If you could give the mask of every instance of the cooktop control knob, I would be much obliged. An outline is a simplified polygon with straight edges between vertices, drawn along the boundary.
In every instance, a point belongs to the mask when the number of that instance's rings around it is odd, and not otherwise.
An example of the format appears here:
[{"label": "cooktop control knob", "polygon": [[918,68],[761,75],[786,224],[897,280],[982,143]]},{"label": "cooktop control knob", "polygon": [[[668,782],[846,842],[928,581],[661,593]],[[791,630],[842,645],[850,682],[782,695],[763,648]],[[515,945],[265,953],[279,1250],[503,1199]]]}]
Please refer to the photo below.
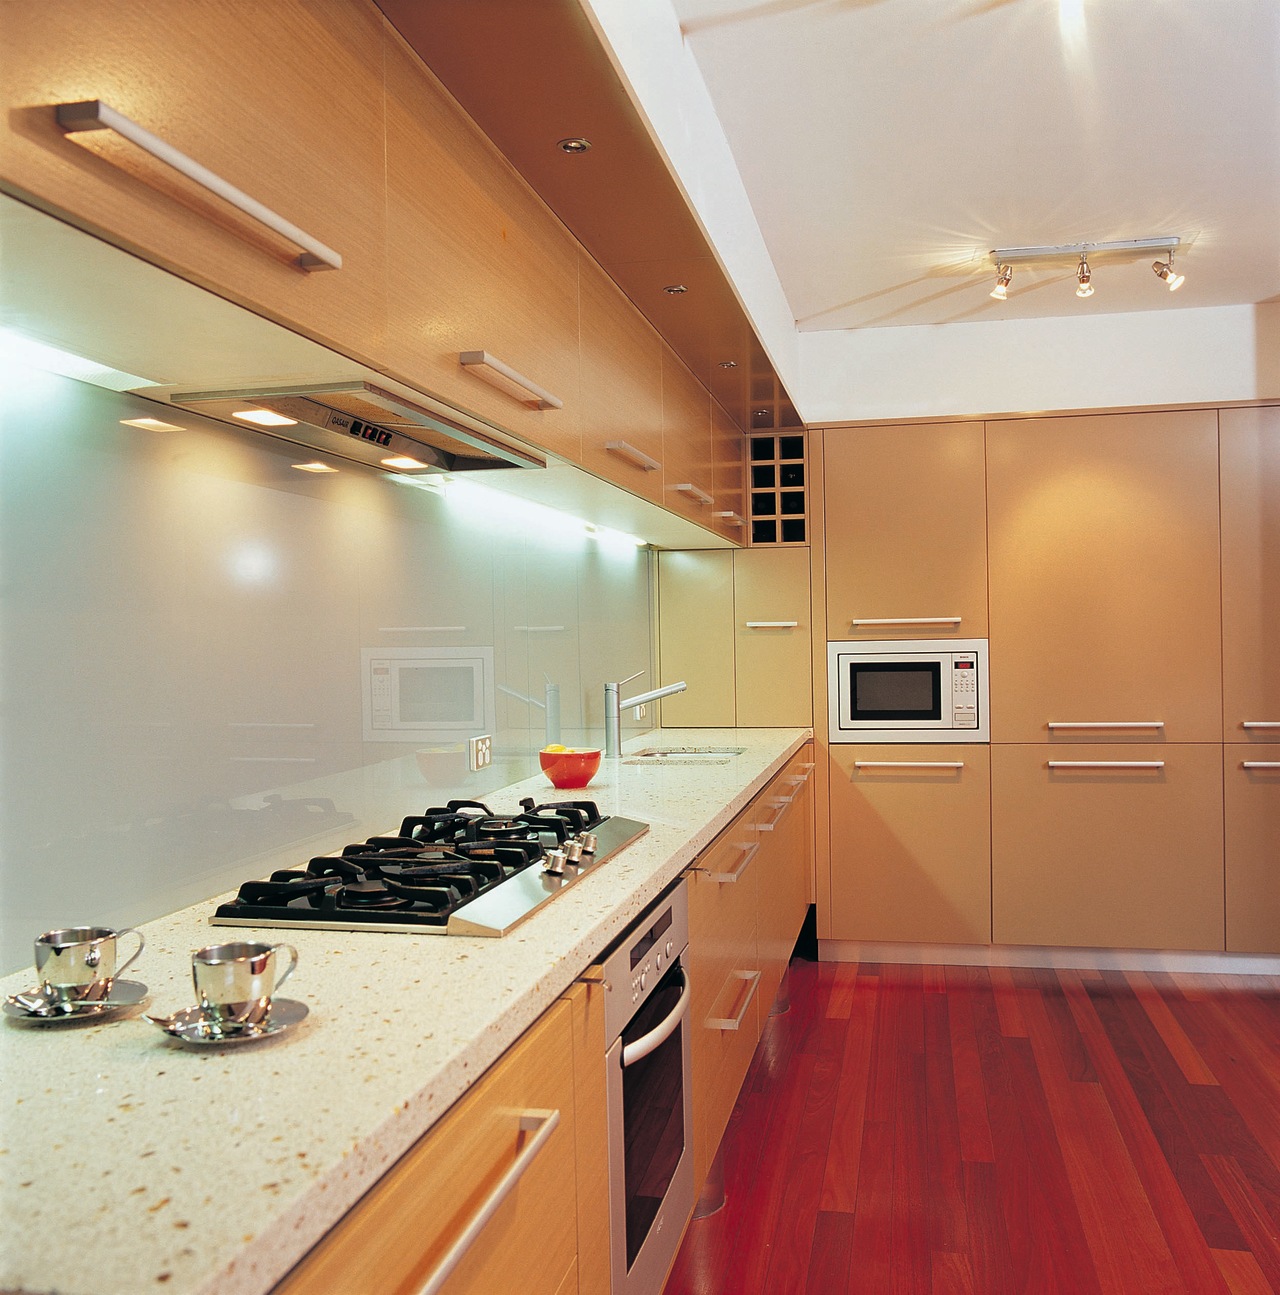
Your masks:
[{"label": "cooktop control knob", "polygon": [[583,852],[593,854],[597,851],[598,839],[596,834],[591,832],[583,832],[580,837]]},{"label": "cooktop control knob", "polygon": [[563,850],[557,848],[547,851],[543,861],[543,872],[557,877],[563,874],[567,856]]},{"label": "cooktop control knob", "polygon": [[576,864],[581,860],[584,850],[581,840],[573,839],[566,842],[563,848],[568,861]]}]

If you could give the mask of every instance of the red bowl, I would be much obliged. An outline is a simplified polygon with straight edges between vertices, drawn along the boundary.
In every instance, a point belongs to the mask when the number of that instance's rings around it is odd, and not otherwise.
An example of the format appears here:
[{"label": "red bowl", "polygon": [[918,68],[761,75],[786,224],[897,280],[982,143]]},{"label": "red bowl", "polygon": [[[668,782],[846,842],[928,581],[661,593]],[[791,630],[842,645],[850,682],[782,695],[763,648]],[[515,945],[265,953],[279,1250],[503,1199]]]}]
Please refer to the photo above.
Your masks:
[{"label": "red bowl", "polygon": [[539,752],[540,765],[555,788],[562,789],[576,789],[586,787],[599,769],[602,751],[598,749],[573,749],[559,752],[543,750]]}]

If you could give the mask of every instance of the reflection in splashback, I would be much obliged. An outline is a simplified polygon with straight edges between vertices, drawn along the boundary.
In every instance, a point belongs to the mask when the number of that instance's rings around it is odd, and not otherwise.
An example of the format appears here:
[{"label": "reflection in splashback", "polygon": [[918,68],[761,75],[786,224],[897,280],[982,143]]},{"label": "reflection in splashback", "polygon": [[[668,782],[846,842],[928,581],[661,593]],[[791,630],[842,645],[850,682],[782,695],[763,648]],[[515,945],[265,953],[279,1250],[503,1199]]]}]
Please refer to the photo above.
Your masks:
[{"label": "reflection in splashback", "polygon": [[[504,495],[493,508],[466,481],[424,490],[344,462],[335,473],[298,472],[292,447],[183,413],[178,431],[155,431],[122,422],[155,413],[147,401],[15,366],[0,374],[0,670],[4,716],[0,739],[0,971],[27,964],[33,936],[50,927],[86,923],[126,925],[165,913],[379,831],[451,795],[475,797],[536,772],[552,705],[565,744],[601,743],[603,682],[651,668],[650,553],[626,542],[603,543],[579,525],[516,510]],[[468,773],[464,740],[480,730],[494,734],[494,766]],[[418,664],[418,674],[374,675],[375,661]]]}]

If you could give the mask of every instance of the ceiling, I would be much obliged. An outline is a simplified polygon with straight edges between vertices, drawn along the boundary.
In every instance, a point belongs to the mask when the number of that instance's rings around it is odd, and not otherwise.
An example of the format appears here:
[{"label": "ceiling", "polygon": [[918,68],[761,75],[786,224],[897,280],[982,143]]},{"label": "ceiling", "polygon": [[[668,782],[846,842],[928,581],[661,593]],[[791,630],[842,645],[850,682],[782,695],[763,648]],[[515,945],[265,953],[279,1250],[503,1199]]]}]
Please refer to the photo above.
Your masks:
[{"label": "ceiling", "polygon": [[[1250,304],[1280,297],[1280,5],[1271,0],[670,0],[645,0],[673,7],[713,102],[787,300],[801,332]],[[1173,294],[1151,272],[1152,253],[1133,260],[1095,258],[1092,299],[1075,298],[1075,259],[1017,267],[1007,302],[992,301],[992,249],[1170,236],[1183,240],[1177,261],[1187,283]]]}]

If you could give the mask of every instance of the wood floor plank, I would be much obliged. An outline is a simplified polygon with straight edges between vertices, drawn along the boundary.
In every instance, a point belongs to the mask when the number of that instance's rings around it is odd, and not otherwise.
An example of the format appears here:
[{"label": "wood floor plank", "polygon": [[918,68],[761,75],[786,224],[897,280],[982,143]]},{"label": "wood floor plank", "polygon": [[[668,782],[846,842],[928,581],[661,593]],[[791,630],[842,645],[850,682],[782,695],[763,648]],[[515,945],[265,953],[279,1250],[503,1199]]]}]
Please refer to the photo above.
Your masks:
[{"label": "wood floor plank", "polygon": [[951,1058],[962,1159],[971,1162],[993,1162],[994,1155],[984,1083],[972,1008],[972,997],[979,973],[975,968],[947,968]]},{"label": "wood floor plank", "polygon": [[989,970],[991,984],[996,992],[996,1001],[1002,1034],[1011,1037],[1026,1037],[1026,1026],[1021,1014],[1019,990],[1015,982],[1015,969],[999,966],[992,966]]},{"label": "wood floor plank", "polygon": [[1274,1289],[1263,1273],[1256,1260],[1250,1252],[1214,1250],[1213,1256],[1229,1288],[1232,1295],[1274,1295]]},{"label": "wood floor plank", "polygon": [[1249,1181],[1234,1158],[1227,1156],[1204,1156],[1206,1168],[1226,1201],[1247,1243],[1245,1247],[1251,1252],[1265,1278],[1274,1290],[1280,1290],[1280,1243],[1275,1224],[1261,1204]]},{"label": "wood floor plank", "polygon": [[933,1252],[931,1266],[932,1280],[931,1295],[981,1295],[975,1288],[967,1253]]},{"label": "wood floor plank", "polygon": [[805,1295],[839,1295],[847,1289],[853,1238],[853,1214],[820,1210],[816,1217],[813,1241],[806,1274]]},{"label": "wood floor plank", "polygon": [[859,965],[855,963],[845,964],[830,964],[837,968],[825,1011],[828,1018],[848,1020],[859,976]]},{"label": "wood floor plank", "polygon": [[866,1104],[870,1082],[880,978],[860,976],[856,980],[856,992],[849,1004],[843,1066],[838,1082],[831,1138],[823,1178],[819,1208],[823,1211],[853,1214],[857,1196]]},{"label": "wood floor plank", "polygon": [[1137,970],[1124,973],[1130,986],[1189,1083],[1195,1084],[1216,1085],[1218,1080],[1185,1033],[1165,999],[1145,973]]}]

